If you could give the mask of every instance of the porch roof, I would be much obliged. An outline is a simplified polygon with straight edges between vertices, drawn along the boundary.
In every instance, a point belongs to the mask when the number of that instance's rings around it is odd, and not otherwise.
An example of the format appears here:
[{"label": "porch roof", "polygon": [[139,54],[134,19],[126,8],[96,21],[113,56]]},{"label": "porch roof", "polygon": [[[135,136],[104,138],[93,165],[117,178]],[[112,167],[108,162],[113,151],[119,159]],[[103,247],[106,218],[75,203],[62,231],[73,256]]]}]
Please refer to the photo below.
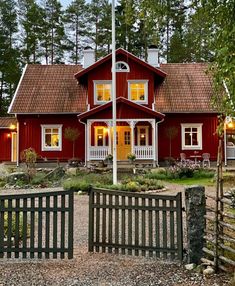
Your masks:
[{"label": "porch roof", "polygon": [[[159,112],[157,112],[149,108],[133,102],[123,97],[119,97],[116,101],[117,105],[117,119],[137,119],[150,118],[159,119],[156,121],[159,121],[165,117],[165,115]],[[93,109],[78,115],[78,117],[79,121],[84,122],[85,122],[89,119],[112,119],[112,103],[111,101],[107,103],[97,107]]]},{"label": "porch roof", "polygon": [[12,125],[15,125],[15,127],[17,123],[17,119],[14,117],[0,117],[0,129],[10,129],[11,124]]}]

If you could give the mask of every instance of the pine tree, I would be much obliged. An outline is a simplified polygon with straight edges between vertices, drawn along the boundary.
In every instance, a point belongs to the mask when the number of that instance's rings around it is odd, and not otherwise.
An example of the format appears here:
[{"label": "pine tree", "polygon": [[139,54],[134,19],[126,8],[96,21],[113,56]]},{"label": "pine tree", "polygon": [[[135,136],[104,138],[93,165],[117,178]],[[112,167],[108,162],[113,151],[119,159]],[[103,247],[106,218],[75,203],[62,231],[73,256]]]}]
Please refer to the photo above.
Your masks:
[{"label": "pine tree", "polygon": [[87,6],[85,2],[85,0],[74,0],[69,6],[66,10],[65,15],[66,29],[67,35],[68,33],[69,49],[69,57],[70,59],[73,63],[78,64],[80,56],[81,50],[84,48],[85,44],[85,37],[86,37],[88,33],[87,28],[87,19],[88,15],[87,10]]},{"label": "pine tree", "polygon": [[22,56],[22,60],[27,63],[36,63],[40,61],[40,48],[39,43],[42,24],[42,14],[43,12],[41,7],[33,0],[19,0],[20,15],[19,15],[22,31],[22,46],[21,50]]},{"label": "pine tree", "polygon": [[17,18],[14,0],[2,0],[0,3],[0,27],[1,25],[0,34],[0,117],[6,114],[8,106],[11,100],[20,76],[20,71],[19,56],[18,49],[16,45],[17,22]]},{"label": "pine tree", "polygon": [[66,48],[66,39],[64,31],[64,27],[62,7],[60,3],[56,0],[44,0],[43,5],[43,23],[41,31],[41,46],[43,49],[43,55],[44,53],[46,63],[49,64],[49,63],[54,64],[63,63],[64,59],[64,52]]}]

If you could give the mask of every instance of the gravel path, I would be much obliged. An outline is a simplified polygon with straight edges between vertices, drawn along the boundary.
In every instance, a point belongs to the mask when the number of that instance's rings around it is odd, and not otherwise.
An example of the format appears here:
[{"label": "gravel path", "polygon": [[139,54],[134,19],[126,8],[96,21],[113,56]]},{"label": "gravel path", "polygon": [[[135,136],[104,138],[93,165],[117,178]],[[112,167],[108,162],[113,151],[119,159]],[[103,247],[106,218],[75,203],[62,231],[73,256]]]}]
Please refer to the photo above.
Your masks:
[{"label": "gravel path", "polygon": [[[75,208],[74,237],[75,255],[73,260],[44,260],[40,261],[36,260],[19,261],[11,260],[0,260],[0,286],[11,285],[11,286],[18,285],[35,285],[39,286],[44,285],[88,285],[106,286],[110,285],[119,286],[144,285],[185,286],[193,285],[218,286],[229,285],[228,279],[225,275],[215,276],[211,278],[205,278],[196,272],[190,272],[186,270],[180,264],[149,258],[124,256],[111,254],[87,253],[88,221],[88,196],[79,196],[75,195]],[[166,194],[173,194],[184,189],[178,185],[168,185],[169,190],[165,191]],[[17,190],[17,193],[48,191],[53,191],[50,189],[36,190]],[[7,193],[15,193],[15,190],[0,190],[0,194]],[[206,192],[213,192],[213,189],[209,187]],[[56,191],[61,189],[52,189]]]}]

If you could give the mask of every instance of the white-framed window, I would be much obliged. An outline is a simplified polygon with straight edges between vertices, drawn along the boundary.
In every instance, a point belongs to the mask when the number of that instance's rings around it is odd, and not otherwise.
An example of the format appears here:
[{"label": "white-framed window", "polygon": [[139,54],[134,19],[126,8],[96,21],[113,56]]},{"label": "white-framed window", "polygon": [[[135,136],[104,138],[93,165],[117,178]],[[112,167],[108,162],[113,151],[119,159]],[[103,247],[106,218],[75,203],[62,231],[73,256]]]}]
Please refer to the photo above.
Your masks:
[{"label": "white-framed window", "polygon": [[107,102],[111,100],[112,94],[112,85],[111,81],[107,80],[108,81],[94,81],[94,103],[97,104],[102,104]]},{"label": "white-framed window", "polygon": [[95,127],[95,146],[106,146],[106,142],[107,128],[103,127]]},{"label": "white-framed window", "polygon": [[116,72],[130,72],[130,70],[129,65],[125,62],[121,61],[117,61],[119,62],[116,62]]},{"label": "white-framed window", "polygon": [[145,146],[149,145],[149,130],[148,126],[137,126],[137,145],[140,146]]},{"label": "white-framed window", "polygon": [[61,151],[62,149],[62,125],[41,125],[41,147],[42,151]]},{"label": "white-framed window", "polygon": [[148,102],[148,80],[129,80],[128,83],[128,96],[129,100],[139,103],[143,103],[147,104]]},{"label": "white-framed window", "polygon": [[202,123],[199,124],[195,123],[189,123],[185,124],[181,124],[181,128],[182,144],[182,150],[201,150],[202,148]]}]

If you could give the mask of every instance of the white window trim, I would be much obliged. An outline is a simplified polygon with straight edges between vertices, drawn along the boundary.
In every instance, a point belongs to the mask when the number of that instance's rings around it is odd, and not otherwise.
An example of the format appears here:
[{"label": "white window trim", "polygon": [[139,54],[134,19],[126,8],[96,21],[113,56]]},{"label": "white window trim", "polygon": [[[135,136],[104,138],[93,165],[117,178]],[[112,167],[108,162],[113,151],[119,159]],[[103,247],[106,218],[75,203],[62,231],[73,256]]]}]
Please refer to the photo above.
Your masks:
[{"label": "white window trim", "polygon": [[[128,80],[128,99],[131,101],[136,102],[134,103],[148,104],[148,80]],[[137,101],[131,100],[130,85],[130,84],[134,84],[132,83],[144,83],[145,85],[145,100],[139,100]]]},{"label": "white window trim", "polygon": [[[181,138],[182,150],[202,150],[202,123],[182,123],[181,126]],[[185,145],[185,128],[197,128],[198,130],[198,145],[190,145],[192,146]]]},{"label": "white window trim", "polygon": [[[99,147],[103,147],[106,146],[105,141],[106,137],[105,139],[105,132],[104,127],[100,126],[95,126],[95,146]],[[103,145],[102,146],[98,146],[98,129],[103,129]]]},{"label": "white window trim", "polygon": [[116,72],[130,72],[130,68],[128,64],[126,62],[122,61],[118,61],[117,60],[116,65],[120,63],[120,64],[124,64],[125,65],[127,69],[126,70],[122,70],[116,69]]},{"label": "white window trim", "polygon": [[[97,101],[97,97],[96,86],[98,84],[110,84],[111,86],[111,93],[112,93],[112,81],[110,80],[94,80],[93,83],[94,100],[94,104],[97,105],[103,104],[108,102],[110,101]],[[112,98],[112,94],[111,94],[111,98]]]},{"label": "white window trim", "polygon": [[[143,125],[145,126],[137,126],[137,146],[149,146],[149,126],[147,126]],[[146,138],[146,145],[140,145],[140,129],[145,129],[146,131],[145,130]]]},{"label": "white window trim", "polygon": [[[53,125],[55,124],[43,124],[45,125],[41,125],[41,150],[44,151],[62,151],[62,127],[63,125],[61,124],[57,125],[59,124]],[[58,128],[59,132],[59,145],[55,147],[46,146],[44,145],[45,141],[45,129],[46,129],[49,128],[53,129]]]}]

